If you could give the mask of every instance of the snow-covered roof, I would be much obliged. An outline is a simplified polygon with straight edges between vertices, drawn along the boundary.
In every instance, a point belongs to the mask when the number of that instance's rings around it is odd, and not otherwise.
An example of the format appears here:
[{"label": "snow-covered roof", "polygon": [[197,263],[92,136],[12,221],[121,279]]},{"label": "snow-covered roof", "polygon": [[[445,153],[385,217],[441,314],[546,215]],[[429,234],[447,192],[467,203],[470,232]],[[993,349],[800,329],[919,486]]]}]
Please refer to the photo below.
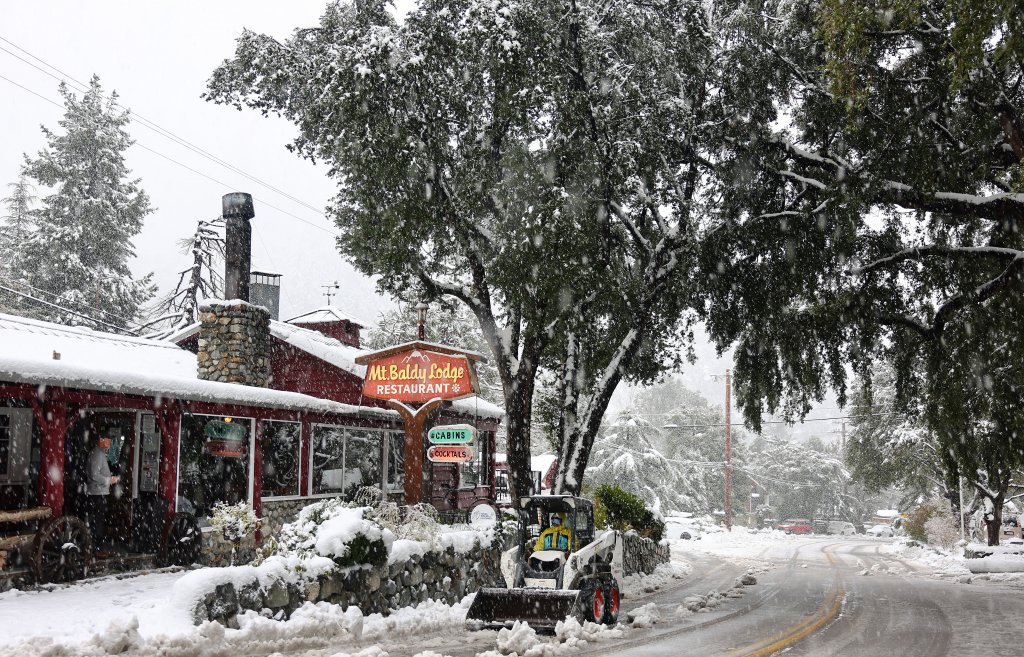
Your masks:
[{"label": "snow-covered roof", "polygon": [[310,324],[315,323],[348,322],[363,327],[369,326],[368,324],[356,317],[341,311],[337,308],[332,306],[325,306],[286,320],[289,324]]},{"label": "snow-covered roof", "polygon": [[[531,455],[531,471],[546,474],[550,469],[552,464],[557,460],[557,456],[552,454]],[[507,454],[502,452],[495,452],[495,459],[496,463],[507,463]]]},{"label": "snow-covered roof", "polygon": [[[290,345],[361,379],[365,377],[366,366],[355,362],[356,358],[373,352],[348,345],[336,339],[314,330],[304,328],[285,322],[270,320],[270,331],[272,336]],[[503,409],[479,397],[469,397],[452,402],[452,407],[462,414],[493,418],[500,418],[504,416]],[[198,322],[170,336],[166,340],[176,343],[197,334],[201,328]]]},{"label": "snow-covered roof", "polygon": [[230,383],[198,380],[195,355],[167,341],[124,336],[78,327],[69,327],[0,313],[0,380],[18,383],[42,384],[80,389],[200,401],[300,410],[396,417],[397,413],[388,409],[353,406],[294,392],[273,390]]}]

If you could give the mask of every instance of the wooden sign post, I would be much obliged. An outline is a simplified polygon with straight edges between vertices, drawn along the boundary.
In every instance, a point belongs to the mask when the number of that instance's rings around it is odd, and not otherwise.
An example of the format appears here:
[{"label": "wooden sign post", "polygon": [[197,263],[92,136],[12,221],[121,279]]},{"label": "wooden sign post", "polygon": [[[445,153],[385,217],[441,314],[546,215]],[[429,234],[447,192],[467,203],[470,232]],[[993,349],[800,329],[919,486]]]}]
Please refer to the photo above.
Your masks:
[{"label": "wooden sign post", "polygon": [[405,426],[404,465],[404,481],[405,503],[409,506],[423,501],[423,455],[425,440],[425,427],[430,415],[446,401],[479,394],[479,386],[473,364],[486,361],[480,354],[442,345],[418,341],[414,341],[358,357],[355,363],[367,366],[363,389],[363,396],[384,400],[401,415]]}]

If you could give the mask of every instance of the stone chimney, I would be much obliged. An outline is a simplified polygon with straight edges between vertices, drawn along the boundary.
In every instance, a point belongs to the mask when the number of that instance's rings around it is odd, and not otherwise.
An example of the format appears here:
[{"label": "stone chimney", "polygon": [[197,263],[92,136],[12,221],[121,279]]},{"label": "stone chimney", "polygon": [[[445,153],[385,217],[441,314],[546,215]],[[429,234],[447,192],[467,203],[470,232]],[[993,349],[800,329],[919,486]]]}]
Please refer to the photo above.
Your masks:
[{"label": "stone chimney", "polygon": [[270,362],[269,311],[261,306],[255,306],[240,300],[223,301],[219,300],[209,300],[200,307],[201,328],[199,334],[197,359],[198,377],[203,380],[227,382],[259,387],[268,387],[270,380]]}]

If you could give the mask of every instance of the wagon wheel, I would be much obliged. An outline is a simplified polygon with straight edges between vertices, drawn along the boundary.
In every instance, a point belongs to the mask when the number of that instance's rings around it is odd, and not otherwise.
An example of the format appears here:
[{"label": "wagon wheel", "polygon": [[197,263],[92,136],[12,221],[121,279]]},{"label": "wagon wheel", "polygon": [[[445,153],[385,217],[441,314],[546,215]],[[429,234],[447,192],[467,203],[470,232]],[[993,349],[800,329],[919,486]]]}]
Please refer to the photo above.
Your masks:
[{"label": "wagon wheel", "polygon": [[160,560],[163,565],[189,565],[198,561],[200,553],[202,540],[200,527],[196,518],[192,513],[178,512],[173,514],[165,524],[162,536],[160,551]]},{"label": "wagon wheel", "polygon": [[90,533],[86,523],[72,516],[63,516],[49,521],[42,526],[34,538],[32,555],[35,574],[39,582],[66,582],[85,576],[92,556],[92,549]]}]

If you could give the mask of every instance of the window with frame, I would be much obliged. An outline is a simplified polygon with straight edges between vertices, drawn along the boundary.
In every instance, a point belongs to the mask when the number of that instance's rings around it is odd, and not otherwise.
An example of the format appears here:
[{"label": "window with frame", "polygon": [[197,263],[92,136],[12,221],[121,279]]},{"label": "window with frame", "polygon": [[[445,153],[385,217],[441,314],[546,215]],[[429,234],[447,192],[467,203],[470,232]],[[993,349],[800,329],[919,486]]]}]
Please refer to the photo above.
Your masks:
[{"label": "window with frame", "polygon": [[460,464],[460,487],[464,488],[490,486],[489,454],[490,432],[480,432],[473,446],[474,452],[474,459],[470,463]]},{"label": "window with frame", "polygon": [[210,515],[215,504],[219,502],[234,504],[248,500],[249,486],[249,451],[251,421],[246,418],[231,418],[201,415],[186,415],[182,417],[177,511],[194,513],[197,518],[204,519]]},{"label": "window with frame", "polygon": [[377,431],[350,428],[346,431],[344,496],[352,498],[359,488],[367,486],[380,487],[382,479],[382,440],[384,433]]},{"label": "window with frame", "polygon": [[343,427],[324,425],[314,425],[311,440],[311,466],[312,480],[311,493],[315,495],[323,494],[340,493],[344,492],[344,467],[345,431]]},{"label": "window with frame", "polygon": [[312,482],[311,491],[313,495],[339,494],[347,498],[353,497],[359,488],[367,486],[381,487],[383,481],[382,460],[383,441],[387,434],[379,430],[325,425],[314,425],[311,442],[312,447],[311,470]]},{"label": "window with frame", "polygon": [[9,475],[11,467],[11,445],[12,441],[10,416],[5,414],[0,414],[0,475]]},{"label": "window with frame", "polygon": [[404,491],[404,469],[405,447],[405,436],[404,432],[389,431],[385,433],[388,449],[388,469],[386,482],[388,491],[393,493]]},{"label": "window with frame", "polygon": [[299,496],[301,436],[301,424],[296,422],[276,421],[263,421],[262,426],[261,444],[262,460],[262,497]]}]

